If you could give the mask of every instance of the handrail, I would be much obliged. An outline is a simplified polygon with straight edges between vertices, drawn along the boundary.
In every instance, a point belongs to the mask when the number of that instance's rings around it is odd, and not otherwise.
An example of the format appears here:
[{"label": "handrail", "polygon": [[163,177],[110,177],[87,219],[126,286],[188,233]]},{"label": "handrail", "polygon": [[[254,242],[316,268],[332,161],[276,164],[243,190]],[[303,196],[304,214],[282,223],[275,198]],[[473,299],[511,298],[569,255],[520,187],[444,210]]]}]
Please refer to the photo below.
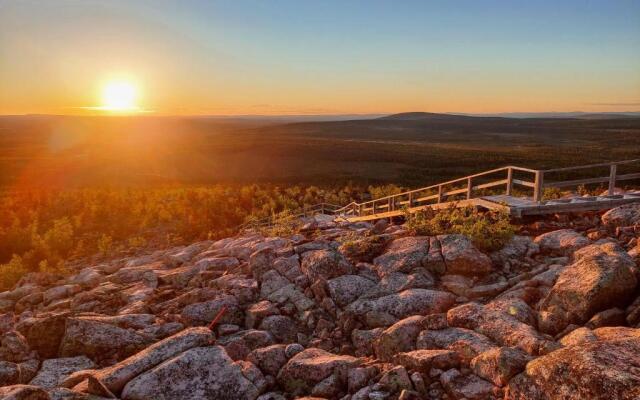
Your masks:
[{"label": "handrail", "polygon": [[640,159],[634,159],[630,160],[616,161],[614,162],[602,163],[586,165],[570,167],[557,168],[553,169],[542,170],[543,173],[557,172],[591,168],[608,166],[617,165],[629,164],[631,163],[640,162]]},{"label": "handrail", "polygon": [[[506,185],[506,195],[511,196],[513,185],[518,185],[533,188],[533,200],[542,203],[543,189],[547,187],[560,187],[592,183],[609,182],[609,194],[613,194],[616,180],[640,179],[640,173],[635,173],[623,175],[617,175],[617,166],[630,163],[640,162],[640,159],[632,159],[612,162],[542,170],[533,169],[510,165],[419,188],[366,201],[360,203],[353,201],[344,206],[327,203],[320,203],[315,205],[303,207],[303,212],[293,217],[305,216],[309,213],[319,209],[322,213],[329,212],[334,215],[345,215],[350,214],[360,216],[369,212],[374,214],[381,209],[396,210],[396,206],[404,206],[408,204],[409,208],[431,200],[437,200],[436,204],[442,203],[445,197],[463,194],[470,200],[473,196],[473,191],[502,185]],[[585,169],[605,166],[610,166],[610,173],[608,177],[603,177],[554,182],[544,182],[544,175],[548,173]],[[473,184],[472,179],[504,171],[508,173],[506,179],[501,179],[477,185]],[[535,174],[534,182],[514,178],[513,171],[518,171]],[[447,191],[442,187],[466,181],[466,187]],[[413,199],[413,194],[438,189],[437,193]],[[408,200],[396,201],[403,196],[409,196]],[[250,222],[254,224],[260,224],[262,220]],[[268,224],[272,218],[268,218]]]}]

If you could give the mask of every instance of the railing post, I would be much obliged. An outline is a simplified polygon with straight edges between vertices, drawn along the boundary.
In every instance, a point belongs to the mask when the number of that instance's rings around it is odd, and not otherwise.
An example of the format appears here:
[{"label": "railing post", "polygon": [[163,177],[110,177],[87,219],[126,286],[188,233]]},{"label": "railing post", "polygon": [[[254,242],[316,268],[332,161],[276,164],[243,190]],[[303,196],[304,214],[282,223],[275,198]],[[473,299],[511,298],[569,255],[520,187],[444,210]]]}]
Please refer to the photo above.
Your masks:
[{"label": "railing post", "polygon": [[543,194],[543,185],[544,175],[543,171],[538,170],[535,172],[534,193],[534,201],[539,202],[543,201],[542,200]]},{"label": "railing post", "polygon": [[394,211],[395,209],[395,204],[394,197],[390,197],[388,201],[389,207],[388,206],[389,211]]},{"label": "railing post", "polygon": [[363,206],[364,205],[360,204],[358,206],[358,216],[363,216]]},{"label": "railing post", "polygon": [[617,165],[615,164],[611,164],[610,167],[610,172],[608,190],[608,195],[612,196],[613,195],[615,194],[615,188],[617,169]]},{"label": "railing post", "polygon": [[442,185],[438,185],[438,193],[437,204],[442,203],[443,199],[443,187]]},{"label": "railing post", "polygon": [[467,181],[467,192],[466,196],[467,200],[471,199],[472,195],[472,178],[468,178]]},{"label": "railing post", "polygon": [[513,185],[513,169],[509,167],[507,170],[507,179],[506,194],[507,196],[511,196],[512,195]]},{"label": "railing post", "polygon": [[411,192],[409,193],[408,204],[408,208],[410,209],[412,207],[413,203],[413,192]]}]

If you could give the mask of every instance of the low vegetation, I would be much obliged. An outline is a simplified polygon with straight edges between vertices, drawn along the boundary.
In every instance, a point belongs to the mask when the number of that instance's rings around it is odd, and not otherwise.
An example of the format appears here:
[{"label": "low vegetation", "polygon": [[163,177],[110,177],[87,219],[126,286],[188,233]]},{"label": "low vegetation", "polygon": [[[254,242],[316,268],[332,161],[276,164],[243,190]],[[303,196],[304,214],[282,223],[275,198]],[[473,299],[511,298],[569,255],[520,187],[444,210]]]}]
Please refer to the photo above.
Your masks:
[{"label": "low vegetation", "polygon": [[418,235],[463,234],[470,237],[476,247],[486,251],[498,250],[516,233],[516,226],[512,224],[508,214],[503,212],[482,212],[473,207],[455,208],[451,207],[437,212],[431,209],[427,209],[410,215],[407,213],[406,218],[409,229]]},{"label": "low vegetation", "polygon": [[142,249],[160,248],[207,239],[216,239],[233,234],[250,216],[259,219],[275,215],[278,222],[271,230],[271,234],[287,234],[292,228],[291,211],[307,205],[325,202],[344,204],[357,199],[356,195],[367,191],[362,187],[347,186],[333,189],[293,186],[285,188],[266,185],[233,186],[216,185],[207,187],[138,189],[84,189],[80,190],[15,192],[0,198],[0,290],[12,286],[24,274],[31,271],[64,272],[69,263],[89,257],[103,257],[130,254]]}]

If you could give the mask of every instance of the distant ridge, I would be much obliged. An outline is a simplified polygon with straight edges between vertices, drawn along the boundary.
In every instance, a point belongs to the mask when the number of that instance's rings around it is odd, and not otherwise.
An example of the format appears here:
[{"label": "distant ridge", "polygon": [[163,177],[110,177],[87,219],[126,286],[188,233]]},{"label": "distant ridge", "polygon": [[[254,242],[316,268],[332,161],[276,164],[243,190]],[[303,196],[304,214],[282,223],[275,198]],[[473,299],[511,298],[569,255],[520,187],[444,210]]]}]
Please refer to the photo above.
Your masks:
[{"label": "distant ridge", "polygon": [[529,118],[544,119],[583,119],[587,120],[614,119],[640,118],[640,112],[618,112],[590,113],[577,111],[575,112],[534,112],[530,113],[524,112],[520,113],[516,112],[510,113],[484,114],[470,114],[415,112],[405,112],[384,116],[376,119],[383,120],[410,121],[424,121],[428,120],[437,121],[442,121],[469,120],[481,118],[504,119],[508,118],[513,119],[525,119]]},{"label": "distant ridge", "polygon": [[420,112],[405,112],[389,115],[377,119],[382,120],[412,121],[434,120],[449,121],[461,120],[462,119],[469,120],[474,119],[481,118],[481,116],[475,116],[456,114],[444,114],[440,113]]}]

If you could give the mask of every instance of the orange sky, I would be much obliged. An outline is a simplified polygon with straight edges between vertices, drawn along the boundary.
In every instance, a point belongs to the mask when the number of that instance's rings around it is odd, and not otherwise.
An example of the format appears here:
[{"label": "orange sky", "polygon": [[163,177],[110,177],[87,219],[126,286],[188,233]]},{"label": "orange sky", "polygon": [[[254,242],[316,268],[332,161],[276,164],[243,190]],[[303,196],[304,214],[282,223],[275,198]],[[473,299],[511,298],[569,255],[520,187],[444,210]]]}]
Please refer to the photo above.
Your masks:
[{"label": "orange sky", "polygon": [[101,109],[103,87],[112,80],[125,80],[137,86],[139,110],[153,114],[311,114],[378,113],[413,111],[487,113],[526,111],[625,111],[640,110],[640,3],[595,1],[583,7],[544,1],[529,5],[498,1],[440,4],[380,2],[375,4],[331,2],[311,4],[289,1],[275,3],[250,1],[224,2],[83,1],[61,0],[50,2],[9,0],[0,4],[0,114],[46,113],[61,114],[110,113]]}]

